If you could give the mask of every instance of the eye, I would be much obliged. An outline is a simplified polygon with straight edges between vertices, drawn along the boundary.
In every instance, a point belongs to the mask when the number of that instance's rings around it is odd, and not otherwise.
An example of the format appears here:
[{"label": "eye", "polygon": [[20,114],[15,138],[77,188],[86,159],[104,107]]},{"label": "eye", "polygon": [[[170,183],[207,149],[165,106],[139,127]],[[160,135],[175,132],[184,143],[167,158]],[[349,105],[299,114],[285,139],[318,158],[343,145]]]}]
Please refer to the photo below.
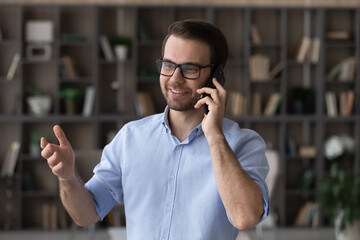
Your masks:
[{"label": "eye", "polygon": [[173,69],[174,68],[174,64],[169,62],[163,62],[163,68],[168,69]]},{"label": "eye", "polygon": [[182,68],[183,71],[189,73],[197,73],[199,70],[200,69],[196,66],[192,65],[183,65]]}]

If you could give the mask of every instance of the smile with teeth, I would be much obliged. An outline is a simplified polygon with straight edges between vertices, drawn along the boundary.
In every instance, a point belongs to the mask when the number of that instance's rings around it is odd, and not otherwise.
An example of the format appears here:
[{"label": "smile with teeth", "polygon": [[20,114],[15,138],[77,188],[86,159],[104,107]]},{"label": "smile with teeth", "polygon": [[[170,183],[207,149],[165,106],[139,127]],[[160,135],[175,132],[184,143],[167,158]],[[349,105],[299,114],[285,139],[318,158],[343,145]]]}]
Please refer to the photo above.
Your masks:
[{"label": "smile with teeth", "polygon": [[176,94],[183,94],[187,92],[184,91],[177,90],[171,89],[170,89],[170,91]]}]

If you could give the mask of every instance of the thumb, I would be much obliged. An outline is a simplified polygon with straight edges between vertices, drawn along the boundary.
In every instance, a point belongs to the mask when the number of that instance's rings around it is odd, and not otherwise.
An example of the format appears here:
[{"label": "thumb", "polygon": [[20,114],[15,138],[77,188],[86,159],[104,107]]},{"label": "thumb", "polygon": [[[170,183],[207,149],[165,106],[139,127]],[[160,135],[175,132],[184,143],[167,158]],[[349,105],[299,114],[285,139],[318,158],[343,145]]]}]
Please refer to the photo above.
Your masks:
[{"label": "thumb", "polygon": [[65,145],[69,145],[69,142],[65,135],[64,131],[63,131],[59,125],[55,125],[53,129],[54,132],[60,144],[60,146]]}]

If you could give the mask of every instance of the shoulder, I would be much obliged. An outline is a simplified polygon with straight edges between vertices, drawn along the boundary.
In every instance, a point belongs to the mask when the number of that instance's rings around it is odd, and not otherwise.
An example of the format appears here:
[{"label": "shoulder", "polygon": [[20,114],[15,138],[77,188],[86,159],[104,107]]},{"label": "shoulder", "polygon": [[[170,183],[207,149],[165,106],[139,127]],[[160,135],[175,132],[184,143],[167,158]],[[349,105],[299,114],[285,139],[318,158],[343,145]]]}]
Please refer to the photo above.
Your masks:
[{"label": "shoulder", "polygon": [[127,129],[132,130],[130,129],[146,128],[150,128],[156,126],[156,127],[160,125],[158,124],[161,124],[164,118],[164,113],[160,113],[158,114],[152,115],[136,120],[131,121],[124,125],[123,129]]},{"label": "shoulder", "polygon": [[225,118],[224,117],[223,126],[223,132],[228,141],[233,142],[233,141],[238,142],[242,142],[242,143],[251,141],[255,141],[261,144],[265,144],[263,138],[255,131],[250,129],[244,128],[240,128],[239,124],[236,122],[232,120]]},{"label": "shoulder", "polygon": [[144,136],[153,133],[153,132],[158,130],[162,125],[162,124],[164,117],[164,113],[161,113],[149,116],[136,120],[131,121],[125,124],[118,133],[116,137],[116,138],[120,139],[138,136]]}]

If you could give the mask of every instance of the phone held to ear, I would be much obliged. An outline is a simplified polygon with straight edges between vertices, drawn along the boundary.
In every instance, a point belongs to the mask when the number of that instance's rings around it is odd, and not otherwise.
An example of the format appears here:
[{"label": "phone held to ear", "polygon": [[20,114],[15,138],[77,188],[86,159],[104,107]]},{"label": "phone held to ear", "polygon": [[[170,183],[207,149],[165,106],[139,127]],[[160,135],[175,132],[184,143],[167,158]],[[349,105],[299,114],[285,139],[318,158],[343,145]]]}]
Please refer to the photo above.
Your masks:
[{"label": "phone held to ear", "polygon": [[[223,86],[225,82],[225,78],[222,66],[220,63],[216,68],[211,76],[208,81],[205,87],[216,88],[213,84],[212,82],[213,78],[217,78],[215,79]],[[208,114],[209,111],[207,103],[203,105],[203,110],[205,114]],[[201,94],[200,98],[205,98],[203,97],[209,96],[210,98],[210,94],[202,93],[204,94]]]}]

